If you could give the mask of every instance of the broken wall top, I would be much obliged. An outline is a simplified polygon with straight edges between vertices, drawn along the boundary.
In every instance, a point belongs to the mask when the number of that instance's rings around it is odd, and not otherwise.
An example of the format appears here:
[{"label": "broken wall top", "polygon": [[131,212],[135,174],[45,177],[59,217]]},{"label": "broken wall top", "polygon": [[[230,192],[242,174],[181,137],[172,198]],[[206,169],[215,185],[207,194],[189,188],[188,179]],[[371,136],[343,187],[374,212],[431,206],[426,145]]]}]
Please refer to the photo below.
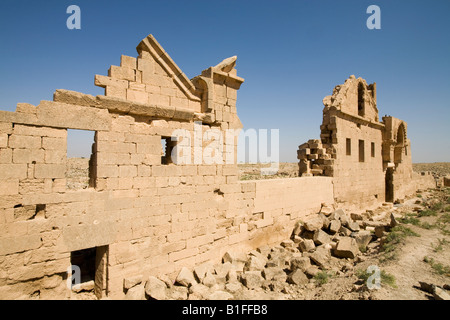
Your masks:
[{"label": "broken wall top", "polygon": [[328,96],[323,99],[324,108],[324,112],[331,110],[338,110],[344,113],[367,120],[371,122],[379,122],[378,111],[376,99],[376,83],[368,85],[365,80],[361,78],[357,78],[353,75],[346,80],[344,84],[335,87],[331,96]]}]

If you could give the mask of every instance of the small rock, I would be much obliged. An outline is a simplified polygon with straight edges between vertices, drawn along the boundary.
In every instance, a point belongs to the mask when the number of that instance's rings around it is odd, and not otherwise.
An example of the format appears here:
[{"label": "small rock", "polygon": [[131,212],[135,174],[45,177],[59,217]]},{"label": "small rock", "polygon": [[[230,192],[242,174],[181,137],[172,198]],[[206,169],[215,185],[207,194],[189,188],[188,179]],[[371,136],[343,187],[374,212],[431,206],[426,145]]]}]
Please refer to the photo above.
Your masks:
[{"label": "small rock", "polygon": [[252,289],[257,288],[261,286],[263,282],[263,279],[261,275],[261,272],[257,271],[246,271],[248,272],[244,272],[241,276],[241,281],[248,289]]},{"label": "small rock", "polygon": [[305,274],[309,276],[310,277],[314,277],[317,273],[321,272],[320,271],[319,267],[315,266],[316,265],[312,265],[305,270]]},{"label": "small rock", "polygon": [[390,218],[390,227],[392,228],[398,225],[399,224],[395,217],[393,213],[391,213]]},{"label": "small rock", "polygon": [[200,284],[195,284],[190,287],[189,288],[189,298],[191,295],[195,295],[195,296],[200,298],[201,299],[206,299],[209,295],[210,294],[209,289],[206,285]]},{"label": "small rock", "polygon": [[341,226],[340,230],[339,228],[339,233],[346,237],[350,236],[352,232],[352,231],[347,228],[343,226]]},{"label": "small rock", "polygon": [[450,300],[450,296],[448,292],[445,290],[439,287],[435,286],[433,294],[433,297],[437,300]]},{"label": "small rock", "polygon": [[237,272],[233,269],[231,269],[228,273],[226,277],[226,281],[229,283],[234,283],[238,282],[238,277]]},{"label": "small rock", "polygon": [[210,287],[214,286],[216,284],[216,280],[214,276],[209,272],[208,271],[202,282],[205,286]]},{"label": "small rock", "polygon": [[286,273],[284,272],[282,268],[278,267],[268,267],[270,268],[265,268],[262,273],[265,279],[272,281],[270,280],[285,282],[287,277]]},{"label": "small rock", "polygon": [[197,283],[193,274],[190,270],[185,267],[183,267],[177,277],[176,280],[177,283],[183,286],[188,287],[193,284]]},{"label": "small rock", "polygon": [[304,271],[311,265],[309,257],[305,257],[302,256],[298,257],[293,257],[290,262],[290,270],[295,271],[293,270],[299,269],[303,271]]},{"label": "small rock", "polygon": [[242,285],[238,282],[230,282],[232,283],[227,283],[225,286],[225,290],[226,290],[231,293],[235,293],[242,289]]},{"label": "small rock", "polygon": [[233,295],[227,292],[223,291],[217,291],[213,293],[208,297],[208,300],[230,300],[234,298]]},{"label": "small rock", "polygon": [[359,252],[359,248],[358,247],[355,239],[349,237],[345,237],[345,238],[340,239],[334,252],[335,256],[342,258],[349,258],[354,259]]},{"label": "small rock", "polygon": [[307,277],[303,271],[299,269],[296,269],[296,270],[290,273],[287,278],[287,282],[292,284],[299,285],[304,285],[308,283],[309,281]]},{"label": "small rock", "polygon": [[267,258],[268,254],[269,256],[270,251],[271,251],[269,246],[266,245],[264,246],[259,247],[255,250],[260,253]]},{"label": "small rock", "polygon": [[232,264],[229,262],[224,262],[226,263],[222,263],[215,266],[215,272],[218,277],[221,278],[225,279],[225,278],[230,270],[232,269]]},{"label": "small rock", "polygon": [[211,264],[209,263],[203,263],[203,264],[196,266],[193,270],[195,276],[198,281],[198,282],[202,282],[208,271],[211,272],[213,269]]},{"label": "small rock", "polygon": [[282,247],[287,248],[294,247],[294,245],[295,245],[293,241],[289,239],[290,240],[283,240],[280,244]]},{"label": "small rock", "polygon": [[340,229],[341,228],[341,224],[340,220],[332,220],[330,224],[329,229],[330,233],[333,234],[337,233]]},{"label": "small rock", "polygon": [[347,224],[348,229],[350,229],[350,230],[355,232],[360,230],[360,227],[358,223],[351,220],[349,220]]},{"label": "small rock", "polygon": [[358,213],[351,213],[350,216],[353,221],[356,221],[363,220],[363,218],[362,214]]},{"label": "small rock", "polygon": [[330,254],[330,250],[325,248],[326,247],[319,247],[315,252],[311,254],[310,259],[320,267],[323,268],[325,268],[327,263],[331,256]]},{"label": "small rock", "polygon": [[235,252],[226,252],[222,259],[223,263],[230,262],[237,271],[243,271],[245,264],[247,261],[247,256],[245,253]]},{"label": "small rock", "polygon": [[385,234],[386,229],[385,226],[376,226],[375,229],[375,236],[378,238],[382,238]]},{"label": "small rock", "polygon": [[94,280],[89,281],[80,283],[79,284],[72,287],[72,291],[79,293],[85,291],[93,291],[95,287],[95,283]]},{"label": "small rock", "polygon": [[188,298],[188,288],[183,286],[172,286],[167,292],[168,299],[173,300],[187,300]]},{"label": "small rock", "polygon": [[311,252],[315,250],[315,245],[313,240],[309,239],[304,239],[303,241],[299,243],[299,249],[303,252]]},{"label": "small rock", "polygon": [[125,300],[146,300],[145,295],[145,288],[143,284],[140,284],[133,287],[128,290],[125,296]]},{"label": "small rock", "polygon": [[328,205],[322,205],[322,207],[320,211],[320,213],[321,213],[328,217],[329,216],[331,215],[334,210],[332,206]]},{"label": "small rock", "polygon": [[363,230],[356,234],[355,239],[359,248],[361,248],[361,247],[365,249],[372,239],[372,235],[369,231]]},{"label": "small rock", "polygon": [[325,232],[319,229],[315,231],[313,240],[316,245],[320,245],[325,244],[331,242],[330,236]]},{"label": "small rock", "polygon": [[129,289],[141,283],[143,279],[143,275],[135,275],[137,276],[129,277],[124,279],[124,289],[128,290]]},{"label": "small rock", "polygon": [[305,229],[309,231],[315,231],[322,228],[323,226],[323,222],[321,218],[317,215],[316,216],[310,217],[304,224]]},{"label": "small rock", "polygon": [[167,298],[166,291],[167,287],[165,283],[157,278],[153,276],[150,276],[145,285],[145,293],[151,298],[157,300],[164,300]]},{"label": "small rock", "polygon": [[258,257],[254,256],[250,256],[244,267],[244,271],[262,271],[264,268],[266,264],[266,261]]}]

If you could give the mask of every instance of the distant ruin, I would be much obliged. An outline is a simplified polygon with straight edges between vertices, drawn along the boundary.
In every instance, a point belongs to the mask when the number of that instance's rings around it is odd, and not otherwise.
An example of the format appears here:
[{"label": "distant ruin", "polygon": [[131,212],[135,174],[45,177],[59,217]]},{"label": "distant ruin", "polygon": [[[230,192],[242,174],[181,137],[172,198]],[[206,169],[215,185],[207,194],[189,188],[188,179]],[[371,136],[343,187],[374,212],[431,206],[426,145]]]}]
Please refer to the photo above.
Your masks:
[{"label": "distant ruin", "polygon": [[[233,163],[209,164],[195,162],[196,154],[211,146],[202,143],[188,149],[190,164],[176,164],[170,151],[185,144],[174,136],[176,129],[190,132],[192,139],[200,126],[202,136],[212,129],[223,131],[243,128],[236,111],[237,92],[244,81],[235,71],[236,57],[228,58],[190,80],[150,34],[137,46],[138,58],[122,56],[120,66],[111,66],[107,76],[96,75],[95,85],[105,88],[105,95],[93,96],[65,90],[56,90],[53,101],[43,101],[37,106],[19,103],[15,112],[0,111],[0,299],[27,299],[38,296],[42,299],[64,299],[70,297],[71,291],[66,282],[71,265],[79,265],[83,281],[95,281],[95,296],[121,299],[124,295],[124,278],[140,275],[144,277],[175,274],[183,267],[191,267],[206,261],[219,261],[227,250],[246,251],[261,245],[275,243],[288,237],[298,219],[319,211],[323,204],[333,204],[356,209],[396,200],[420,188],[435,187],[433,177],[412,174],[410,146],[404,121],[385,116],[379,123],[376,102],[376,85],[367,85],[364,80],[351,77],[341,86],[335,88],[333,95],[324,99],[325,108],[320,140],[312,140],[300,146],[299,153],[301,178],[248,181],[238,181],[237,156],[237,138],[221,140],[217,148],[225,151],[227,159],[235,157]],[[67,187],[67,129],[94,131],[95,138],[89,163],[89,188],[76,190]]]}]

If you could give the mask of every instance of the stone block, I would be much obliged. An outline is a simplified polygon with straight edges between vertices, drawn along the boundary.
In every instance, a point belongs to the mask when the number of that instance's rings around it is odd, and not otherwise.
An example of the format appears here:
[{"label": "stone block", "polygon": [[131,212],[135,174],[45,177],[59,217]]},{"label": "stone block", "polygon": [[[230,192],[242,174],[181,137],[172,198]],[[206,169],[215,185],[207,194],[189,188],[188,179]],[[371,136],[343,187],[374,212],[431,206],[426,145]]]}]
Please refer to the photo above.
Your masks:
[{"label": "stone block", "polygon": [[348,237],[345,237],[340,239],[335,250],[334,251],[335,256],[342,258],[347,258],[354,259],[357,255],[359,253],[359,249],[356,240],[352,238]]},{"label": "stone block", "polygon": [[241,276],[241,281],[244,286],[245,286],[249,289],[255,289],[261,287],[262,284],[264,279],[262,278],[261,271],[246,271],[248,272],[244,272]]},{"label": "stone block", "polygon": [[57,164],[36,164],[35,166],[34,177],[38,179],[43,178],[63,178],[65,177],[66,167],[65,165]]},{"label": "stone block", "polygon": [[150,276],[147,281],[145,285],[145,293],[151,298],[157,300],[166,300],[167,298],[167,287],[165,283],[159,279],[153,276]]},{"label": "stone block", "polygon": [[320,229],[314,232],[314,235],[313,240],[316,245],[320,245],[324,244],[332,242],[331,241],[331,239],[329,235],[325,232]]}]

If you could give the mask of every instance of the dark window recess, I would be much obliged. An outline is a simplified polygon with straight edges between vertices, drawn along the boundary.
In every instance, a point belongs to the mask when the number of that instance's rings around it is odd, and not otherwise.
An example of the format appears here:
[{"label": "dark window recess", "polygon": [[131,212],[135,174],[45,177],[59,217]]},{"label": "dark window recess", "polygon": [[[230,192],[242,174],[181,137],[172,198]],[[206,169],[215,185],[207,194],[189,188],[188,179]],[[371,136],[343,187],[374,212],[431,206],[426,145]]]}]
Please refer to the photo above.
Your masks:
[{"label": "dark window recess", "polygon": [[172,164],[173,162],[172,155],[172,151],[173,151],[175,146],[176,146],[177,141],[172,141],[172,137],[162,137],[161,139],[162,153],[161,160],[161,164],[164,165]]},{"label": "dark window recess", "polygon": [[87,249],[71,252],[71,265],[80,267],[80,273],[81,280],[80,278],[81,283],[95,280],[96,264],[96,248],[91,248]]},{"label": "dark window recess", "polygon": [[371,144],[371,157],[375,157],[375,144],[373,141]]},{"label": "dark window recess", "polygon": [[349,155],[347,156],[351,155],[351,139],[347,138],[346,141],[346,155]]},{"label": "dark window recess", "polygon": [[359,140],[359,162],[364,162],[365,160],[365,155],[364,144],[364,140]]}]

